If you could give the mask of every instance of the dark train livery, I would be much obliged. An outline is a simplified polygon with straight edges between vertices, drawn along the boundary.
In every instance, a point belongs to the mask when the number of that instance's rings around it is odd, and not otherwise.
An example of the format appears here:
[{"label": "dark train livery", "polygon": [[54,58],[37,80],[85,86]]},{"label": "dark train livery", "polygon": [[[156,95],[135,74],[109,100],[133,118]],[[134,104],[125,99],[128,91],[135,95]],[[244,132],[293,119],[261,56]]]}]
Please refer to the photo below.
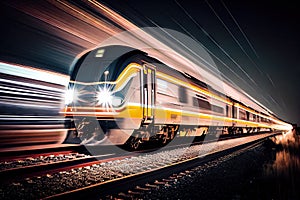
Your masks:
[{"label": "dark train livery", "polygon": [[201,136],[213,133],[218,135],[223,134],[252,133],[276,130],[288,130],[291,126],[278,118],[256,103],[252,101],[251,105],[238,101],[234,98],[216,90],[199,79],[182,70],[172,68],[138,50],[123,46],[108,46],[90,51],[80,58],[75,66],[66,98],[66,106],[62,112],[70,120],[67,125],[69,129],[65,143],[98,144],[127,144],[134,149],[138,148],[140,144],[150,141],[156,141],[164,144],[176,137]]}]

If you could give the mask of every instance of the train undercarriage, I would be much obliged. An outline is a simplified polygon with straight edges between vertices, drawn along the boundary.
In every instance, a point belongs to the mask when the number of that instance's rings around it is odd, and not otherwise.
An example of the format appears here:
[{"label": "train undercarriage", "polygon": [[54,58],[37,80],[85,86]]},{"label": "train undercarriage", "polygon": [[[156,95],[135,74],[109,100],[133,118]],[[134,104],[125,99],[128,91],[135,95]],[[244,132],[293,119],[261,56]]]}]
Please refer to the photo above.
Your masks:
[{"label": "train undercarriage", "polygon": [[[97,145],[110,144],[121,145],[130,150],[136,150],[142,148],[142,146],[149,145],[153,147],[157,147],[166,145],[176,138],[188,138],[192,141],[197,140],[199,141],[207,139],[216,139],[229,136],[235,136],[274,131],[270,128],[250,127],[222,126],[192,125],[168,124],[159,125],[152,122],[148,123],[142,123],[141,127],[124,133],[130,136],[126,138],[121,142],[115,139],[115,137],[122,138],[120,132],[124,132],[118,128],[116,124],[112,122],[98,121],[102,130],[100,132],[96,138],[90,129],[94,129],[93,127],[89,127],[89,124],[85,124],[84,129],[86,130],[80,130],[82,125],[78,125],[76,129],[74,124],[69,126],[69,132],[65,143],[72,143],[84,145]],[[112,132],[116,132],[114,137]]]},{"label": "train undercarriage", "polygon": [[151,143],[158,146],[162,145],[162,146],[167,144],[175,138],[184,137],[194,137],[193,140],[197,141],[204,140],[207,135],[210,138],[216,139],[228,136],[236,136],[254,134],[269,132],[272,132],[273,130],[269,128],[249,127],[238,127],[230,126],[232,127],[218,126],[203,126],[181,125],[156,125],[154,126],[148,125],[148,127],[143,127],[134,131],[130,138],[126,142],[126,146],[134,150],[139,149],[141,145],[149,144]]}]

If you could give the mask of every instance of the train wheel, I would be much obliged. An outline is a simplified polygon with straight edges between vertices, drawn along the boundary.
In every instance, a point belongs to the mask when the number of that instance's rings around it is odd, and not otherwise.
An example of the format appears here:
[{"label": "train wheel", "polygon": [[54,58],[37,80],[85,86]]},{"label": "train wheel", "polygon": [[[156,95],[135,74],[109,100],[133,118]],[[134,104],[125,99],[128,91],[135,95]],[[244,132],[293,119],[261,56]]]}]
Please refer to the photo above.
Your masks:
[{"label": "train wheel", "polygon": [[174,139],[175,135],[175,128],[174,127],[170,128],[169,132],[170,130],[170,138],[169,136],[170,141]]},{"label": "train wheel", "polygon": [[167,136],[165,135],[163,135],[162,142],[162,144],[166,144],[167,142]]},{"label": "train wheel", "polygon": [[132,143],[132,149],[136,150],[140,147],[141,141],[141,139],[137,139],[133,141],[135,142]]},{"label": "train wheel", "polygon": [[165,145],[167,143],[168,139],[168,129],[169,131],[168,127],[164,127],[163,129],[163,133],[161,139],[162,144]]},{"label": "train wheel", "polygon": [[142,139],[138,133],[136,134],[134,135],[136,136],[132,136],[129,142],[130,149],[135,150],[137,150],[140,146],[141,142],[142,144]]}]

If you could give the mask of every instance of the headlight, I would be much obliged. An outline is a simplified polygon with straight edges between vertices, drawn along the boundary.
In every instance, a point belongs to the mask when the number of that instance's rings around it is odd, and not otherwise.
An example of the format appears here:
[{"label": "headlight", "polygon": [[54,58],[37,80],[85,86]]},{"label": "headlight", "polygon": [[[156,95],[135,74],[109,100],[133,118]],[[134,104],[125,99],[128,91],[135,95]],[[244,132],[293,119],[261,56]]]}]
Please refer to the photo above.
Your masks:
[{"label": "headlight", "polygon": [[108,107],[112,105],[112,93],[107,89],[109,88],[102,88],[97,95],[97,99],[98,103],[99,104],[105,107]]},{"label": "headlight", "polygon": [[71,88],[67,90],[65,94],[65,105],[69,105],[70,104],[74,101],[74,97],[75,93],[73,88]]},{"label": "headlight", "polygon": [[124,99],[119,95],[115,93],[110,92],[108,88],[101,88],[97,95],[97,103],[103,107],[109,108],[114,107],[118,107],[122,105]]}]

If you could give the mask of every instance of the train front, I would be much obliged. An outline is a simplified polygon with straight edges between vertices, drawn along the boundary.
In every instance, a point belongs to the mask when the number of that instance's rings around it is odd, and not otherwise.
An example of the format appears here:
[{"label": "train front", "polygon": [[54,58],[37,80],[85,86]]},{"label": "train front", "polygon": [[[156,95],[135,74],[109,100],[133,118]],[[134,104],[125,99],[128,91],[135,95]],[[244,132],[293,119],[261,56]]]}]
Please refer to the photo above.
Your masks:
[{"label": "train front", "polygon": [[141,107],[139,106],[140,100],[140,88],[139,81],[140,65],[134,62],[132,58],[135,54],[135,50],[128,47],[113,46],[96,49],[87,53],[78,60],[73,71],[68,89],[65,96],[65,106],[62,112],[66,118],[66,126],[68,132],[65,143],[88,145],[97,145],[124,144],[130,137],[134,129],[138,128],[141,122]]}]

